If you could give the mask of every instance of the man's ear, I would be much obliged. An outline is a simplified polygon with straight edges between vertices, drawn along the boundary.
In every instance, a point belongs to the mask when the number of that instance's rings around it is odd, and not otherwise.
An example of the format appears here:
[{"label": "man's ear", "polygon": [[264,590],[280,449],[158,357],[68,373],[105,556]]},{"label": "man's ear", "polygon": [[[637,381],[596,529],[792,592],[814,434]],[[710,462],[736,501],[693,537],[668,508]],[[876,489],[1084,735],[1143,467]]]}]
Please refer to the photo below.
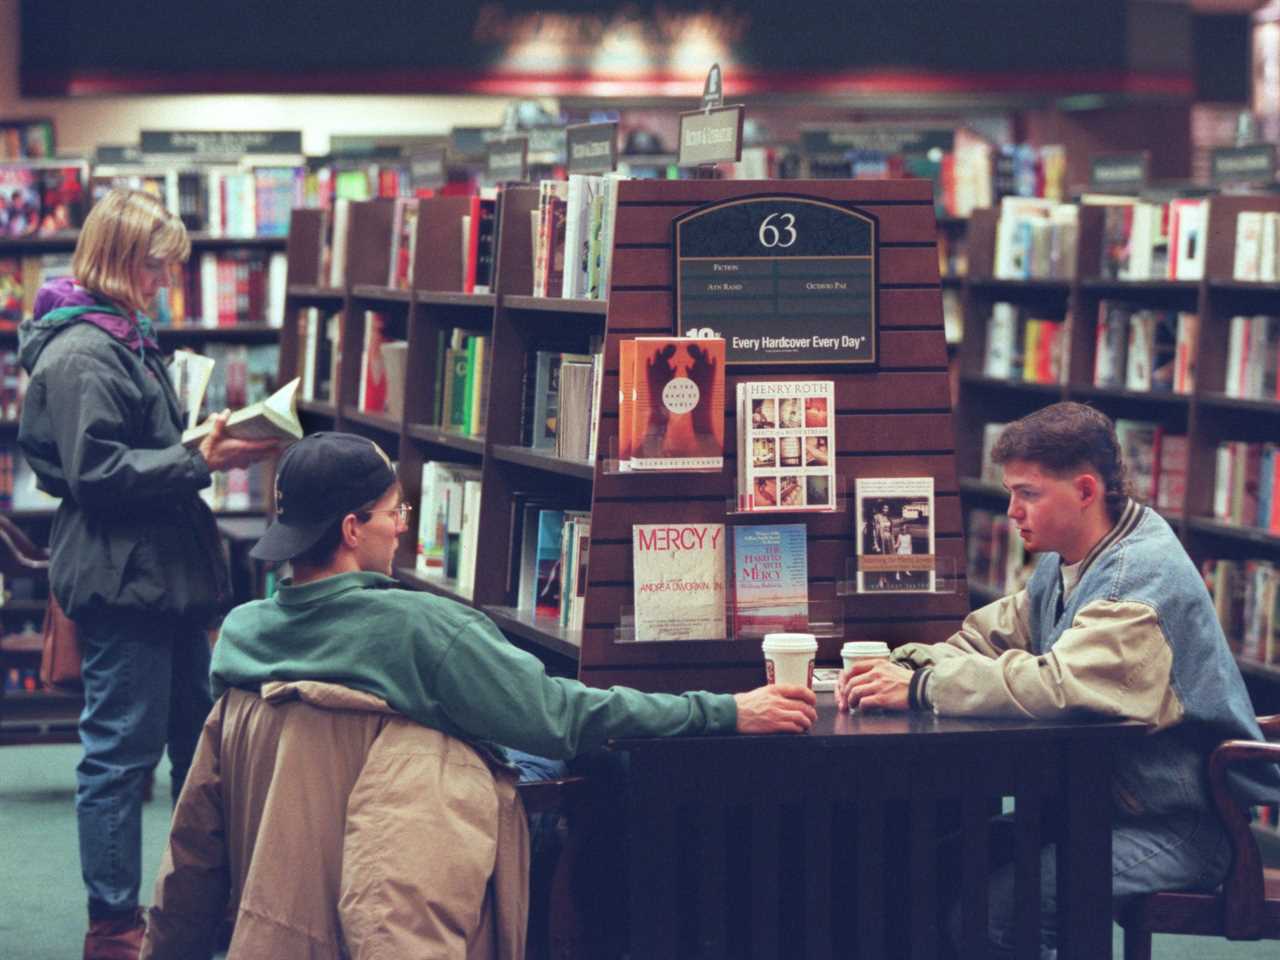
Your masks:
[{"label": "man's ear", "polygon": [[360,523],[354,513],[349,513],[343,518],[342,525],[342,541],[347,547],[354,548],[358,543],[357,532]]},{"label": "man's ear", "polygon": [[1099,478],[1089,473],[1083,473],[1076,477],[1074,483],[1082,508],[1088,508],[1102,496],[1102,486]]}]

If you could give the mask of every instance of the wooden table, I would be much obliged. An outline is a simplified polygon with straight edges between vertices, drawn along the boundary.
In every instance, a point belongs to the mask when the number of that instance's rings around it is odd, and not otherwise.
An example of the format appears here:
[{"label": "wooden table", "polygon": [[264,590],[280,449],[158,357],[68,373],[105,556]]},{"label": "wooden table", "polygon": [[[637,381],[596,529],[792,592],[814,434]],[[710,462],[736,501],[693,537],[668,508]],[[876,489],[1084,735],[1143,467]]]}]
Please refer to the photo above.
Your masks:
[{"label": "wooden table", "polygon": [[[628,816],[628,894],[632,958],[854,958],[905,957],[934,960],[944,940],[946,890],[959,891],[963,958],[984,956],[987,878],[994,859],[988,847],[989,819],[1004,797],[1013,797],[1018,956],[1038,957],[1039,851],[1050,829],[1057,838],[1060,959],[1093,960],[1111,955],[1110,840],[1110,775],[1113,745],[1147,729],[1136,722],[1071,723],[945,719],[921,714],[841,715],[829,694],[819,694],[819,721],[807,736],[629,739],[613,745],[630,753]],[[954,854],[948,861],[941,835],[952,834]]]}]

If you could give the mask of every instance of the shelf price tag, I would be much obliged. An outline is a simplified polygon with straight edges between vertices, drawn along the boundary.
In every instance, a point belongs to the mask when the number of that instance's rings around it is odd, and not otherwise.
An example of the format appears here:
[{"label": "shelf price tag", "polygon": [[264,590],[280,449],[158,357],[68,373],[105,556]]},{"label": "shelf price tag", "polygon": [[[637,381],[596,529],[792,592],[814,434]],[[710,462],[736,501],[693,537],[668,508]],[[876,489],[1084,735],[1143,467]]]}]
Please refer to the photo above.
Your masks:
[{"label": "shelf price tag", "polygon": [[490,180],[496,183],[525,181],[528,177],[528,138],[520,137],[487,144],[486,153],[486,168]]},{"label": "shelf price tag", "polygon": [[1211,180],[1216,185],[1232,183],[1241,184],[1268,184],[1274,182],[1276,173],[1276,149],[1273,143],[1261,143],[1244,146],[1216,148],[1211,151]]},{"label": "shelf price tag", "polygon": [[594,174],[614,171],[617,167],[617,136],[618,124],[614,122],[573,125],[566,128],[567,152],[567,169],[569,173]]},{"label": "shelf price tag", "polygon": [[795,195],[768,195],[723,201],[684,214],[674,221],[676,330],[682,336],[722,336],[726,344],[726,364],[875,364],[877,360],[877,221],[873,216],[823,200]]},{"label": "shelf price tag", "polygon": [[1092,156],[1090,160],[1090,190],[1099,193],[1121,195],[1139,195],[1147,188],[1149,175],[1149,153],[1143,152]]}]

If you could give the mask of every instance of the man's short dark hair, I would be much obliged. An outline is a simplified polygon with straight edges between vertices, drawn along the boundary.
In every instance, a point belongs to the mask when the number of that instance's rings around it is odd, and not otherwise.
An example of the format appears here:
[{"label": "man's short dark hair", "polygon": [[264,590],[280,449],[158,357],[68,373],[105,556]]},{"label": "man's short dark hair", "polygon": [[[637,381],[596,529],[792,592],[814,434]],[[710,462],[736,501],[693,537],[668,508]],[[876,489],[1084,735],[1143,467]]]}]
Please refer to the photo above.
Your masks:
[{"label": "man's short dark hair", "polygon": [[1091,468],[1103,482],[1106,507],[1111,520],[1118,519],[1129,496],[1126,472],[1114,425],[1107,416],[1087,405],[1069,401],[1054,404],[1036,411],[1008,425],[1001,433],[991,453],[992,461],[1000,466],[1010,461],[1024,461],[1035,464],[1050,473],[1060,475],[1084,468]]}]

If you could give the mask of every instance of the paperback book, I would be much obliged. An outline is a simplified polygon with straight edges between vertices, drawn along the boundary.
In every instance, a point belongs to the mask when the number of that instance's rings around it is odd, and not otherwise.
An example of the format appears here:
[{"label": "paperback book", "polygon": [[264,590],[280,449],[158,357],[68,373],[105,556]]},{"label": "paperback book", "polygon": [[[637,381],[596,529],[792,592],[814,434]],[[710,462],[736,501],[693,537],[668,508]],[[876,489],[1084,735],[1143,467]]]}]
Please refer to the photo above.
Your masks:
[{"label": "paperback book", "polygon": [[[278,440],[291,441],[301,439],[303,431],[297,415],[296,402],[300,380],[295,378],[266,399],[243,408],[231,414],[226,423],[226,435],[239,440]],[[211,428],[210,421],[183,432],[182,443],[188,447],[200,444]]]},{"label": "paperback book", "polygon": [[633,524],[635,635],[636,641],[721,640],[726,639],[725,524]]},{"label": "paperback book", "polygon": [[772,632],[806,631],[809,625],[808,608],[807,538],[805,524],[768,524],[734,526],[734,639],[758,638]]},{"label": "paperback book", "polygon": [[834,381],[748,381],[737,384],[738,462],[738,505],[740,511],[832,511],[836,510],[834,411]]},{"label": "paperback book", "polygon": [[858,565],[856,589],[858,593],[887,592],[932,592],[935,588],[934,482],[932,477],[916,478],[858,478],[855,485],[858,523],[857,540]]}]

